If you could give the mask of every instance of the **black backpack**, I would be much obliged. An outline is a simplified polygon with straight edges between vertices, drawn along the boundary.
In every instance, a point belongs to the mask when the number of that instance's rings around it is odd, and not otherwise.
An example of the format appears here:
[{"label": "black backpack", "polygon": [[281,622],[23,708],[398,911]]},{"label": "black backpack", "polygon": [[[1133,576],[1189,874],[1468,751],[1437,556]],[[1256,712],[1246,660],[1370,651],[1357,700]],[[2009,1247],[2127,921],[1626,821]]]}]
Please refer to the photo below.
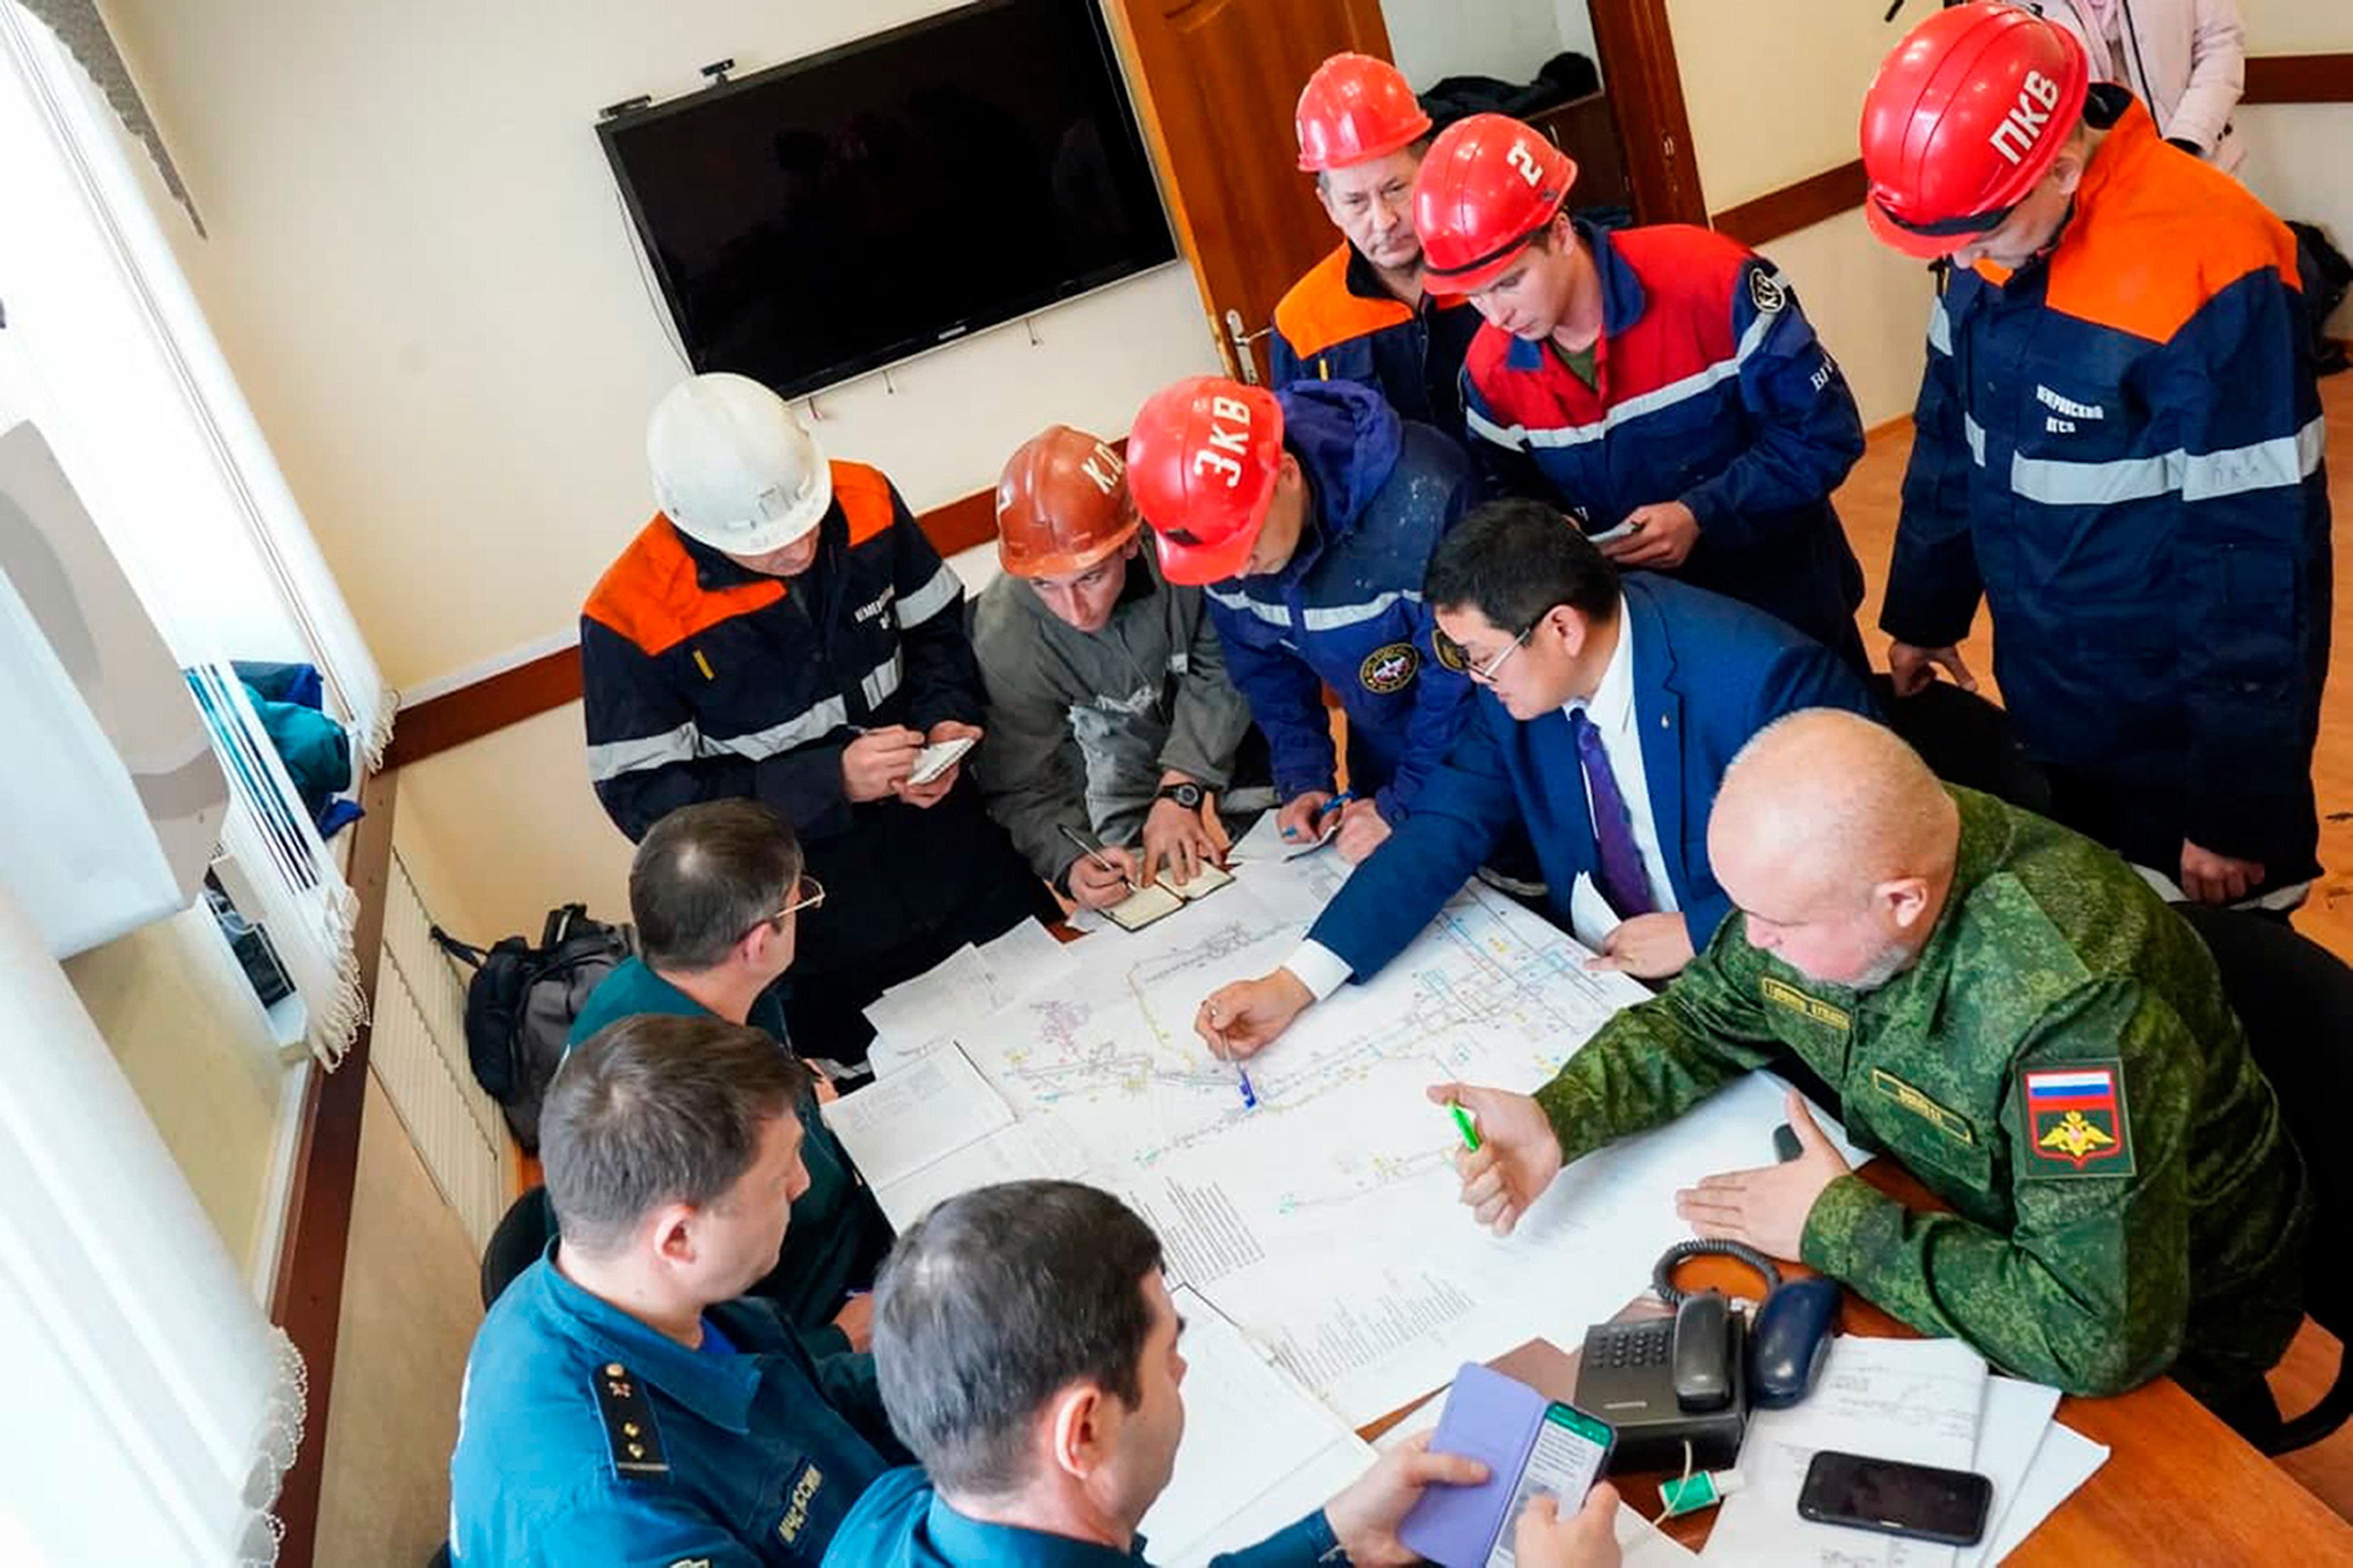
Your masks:
[{"label": "black backpack", "polygon": [[486,952],[453,938],[436,925],[430,931],[435,943],[475,970],[468,986],[464,1021],[470,1063],[481,1087],[497,1100],[524,1152],[536,1153],[541,1104],[565,1049],[571,1026],[589,995],[612,970],[635,953],[634,928],[589,920],[583,904],[574,903],[549,911],[536,948],[518,935],[501,940]]},{"label": "black backpack", "polygon": [[2316,375],[2323,376],[2348,369],[2348,348],[2327,335],[2326,322],[2353,286],[2353,263],[2332,244],[2327,233],[2313,224],[2291,221],[2286,224],[2297,241],[2299,272],[2311,335],[2309,349]]}]

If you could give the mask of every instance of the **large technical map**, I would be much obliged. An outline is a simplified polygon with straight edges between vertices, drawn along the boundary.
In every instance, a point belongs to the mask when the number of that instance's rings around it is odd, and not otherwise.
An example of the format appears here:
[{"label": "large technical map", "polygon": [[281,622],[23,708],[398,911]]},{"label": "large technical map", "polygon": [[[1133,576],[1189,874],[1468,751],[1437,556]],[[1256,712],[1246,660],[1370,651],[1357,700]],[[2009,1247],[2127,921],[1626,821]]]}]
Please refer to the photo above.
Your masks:
[{"label": "large technical map", "polygon": [[1640,1290],[1657,1251],[1688,1232],[1672,1215],[1672,1191],[1710,1172],[1767,1163],[1781,1089],[1767,1079],[1739,1085],[1674,1125],[1578,1163],[1506,1239],[1485,1234],[1457,1202],[1452,1121],[1424,1091],[1450,1079],[1526,1091],[1541,1083],[1618,1008],[1648,994],[1630,979],[1585,970],[1586,950],[1496,892],[1469,884],[1385,972],[1313,1007],[1249,1066],[1257,1104],[1245,1107],[1232,1068],[1209,1053],[1192,1026],[1199,1002],[1217,986],[1278,968],[1345,868],[1324,855],[1301,866],[1266,858],[1246,866],[1235,885],[1134,934],[1107,931],[1081,941],[1051,984],[955,1029],[954,1040],[1015,1112],[1017,1122],[881,1193],[901,1220],[955,1191],[1015,1175],[1058,1174],[1116,1190],[1154,1224],[1166,1245],[1172,1274],[1200,1292],[1352,1425],[1373,1418],[1449,1381],[1459,1363],[1496,1354],[1539,1332],[1568,1344]]}]

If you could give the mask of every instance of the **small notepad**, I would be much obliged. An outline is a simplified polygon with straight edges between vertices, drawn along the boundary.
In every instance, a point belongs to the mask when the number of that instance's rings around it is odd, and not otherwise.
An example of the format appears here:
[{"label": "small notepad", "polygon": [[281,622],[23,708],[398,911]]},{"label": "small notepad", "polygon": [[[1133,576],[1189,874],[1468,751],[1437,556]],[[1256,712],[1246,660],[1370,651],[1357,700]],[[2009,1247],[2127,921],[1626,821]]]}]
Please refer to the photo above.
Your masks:
[{"label": "small notepad", "polygon": [[1201,899],[1234,881],[1232,874],[1206,860],[1200,864],[1193,879],[1180,882],[1169,872],[1162,872],[1152,885],[1143,888],[1120,903],[1104,909],[1104,915],[1123,929],[1133,931],[1175,912],[1187,902]]}]

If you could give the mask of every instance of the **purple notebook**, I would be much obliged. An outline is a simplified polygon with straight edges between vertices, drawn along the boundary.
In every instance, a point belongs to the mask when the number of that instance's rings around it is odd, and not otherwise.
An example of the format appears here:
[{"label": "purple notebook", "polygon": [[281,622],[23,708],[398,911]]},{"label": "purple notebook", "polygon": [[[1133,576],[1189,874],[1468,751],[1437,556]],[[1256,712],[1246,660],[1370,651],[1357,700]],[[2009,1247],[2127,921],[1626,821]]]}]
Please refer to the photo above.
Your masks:
[{"label": "purple notebook", "polygon": [[1505,1523],[1521,1474],[1536,1439],[1550,1401],[1535,1389],[1479,1363],[1464,1363],[1454,1381],[1430,1444],[1431,1450],[1472,1457],[1488,1466],[1489,1480],[1475,1487],[1439,1486],[1429,1487],[1400,1524],[1398,1537],[1407,1547],[1444,1568],[1483,1568]]}]

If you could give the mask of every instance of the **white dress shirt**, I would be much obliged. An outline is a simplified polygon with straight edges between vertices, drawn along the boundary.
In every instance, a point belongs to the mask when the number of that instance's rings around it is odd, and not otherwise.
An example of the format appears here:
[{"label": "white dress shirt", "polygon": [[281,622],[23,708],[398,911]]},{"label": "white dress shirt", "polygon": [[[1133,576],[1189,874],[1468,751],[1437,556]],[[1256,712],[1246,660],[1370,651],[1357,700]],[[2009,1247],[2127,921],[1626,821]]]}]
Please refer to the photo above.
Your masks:
[{"label": "white dress shirt", "polygon": [[[1632,675],[1634,630],[1621,603],[1617,623],[1618,641],[1590,699],[1573,700],[1563,708],[1529,722],[1569,724],[1569,713],[1582,710],[1595,727],[1627,809],[1633,837],[1655,911],[1672,912],[1680,910],[1662,853],[1647,784]],[[1303,939],[1284,963],[1318,1001],[1325,999],[1351,976],[1348,964],[1320,943]],[[1573,933],[1588,946],[1597,948],[1615,923],[1614,914],[1597,929],[1577,913],[1580,905],[1603,906],[1597,892],[1591,900],[1571,898]],[[1567,737],[1568,754],[1577,755],[1573,737]],[[1588,817],[1592,812],[1590,787],[1586,784]],[[1580,763],[1577,775],[1581,783],[1586,778]]]}]

